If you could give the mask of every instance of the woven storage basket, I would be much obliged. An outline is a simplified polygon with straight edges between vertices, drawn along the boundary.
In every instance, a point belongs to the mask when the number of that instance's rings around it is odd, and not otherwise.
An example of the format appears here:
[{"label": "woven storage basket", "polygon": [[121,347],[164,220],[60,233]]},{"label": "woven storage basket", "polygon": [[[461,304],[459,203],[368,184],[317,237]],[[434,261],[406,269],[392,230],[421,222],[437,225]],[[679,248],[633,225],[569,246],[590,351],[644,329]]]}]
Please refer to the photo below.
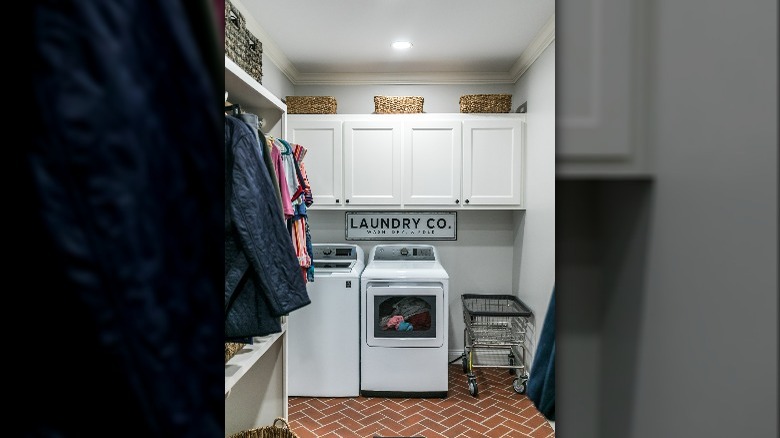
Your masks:
[{"label": "woven storage basket", "polygon": [[336,114],[337,110],[337,102],[334,96],[286,96],[287,112],[289,114]]},{"label": "woven storage basket", "polygon": [[243,15],[227,0],[225,4],[225,55],[232,60],[249,75],[260,83],[262,83],[262,44],[259,39],[250,33],[246,26],[246,21]]},{"label": "woven storage basket", "polygon": [[227,342],[225,344],[225,362],[229,361],[236,353],[242,349],[245,344],[241,343]]},{"label": "woven storage basket", "polygon": [[225,52],[226,56],[235,62],[240,65],[240,61],[244,56],[244,52],[246,45],[245,18],[229,1],[225,1]]},{"label": "woven storage basket", "polygon": [[[275,419],[273,425],[265,427],[255,428],[239,432],[230,436],[229,438],[298,438],[298,436],[290,430],[288,424],[283,418],[280,417]],[[284,426],[276,426],[276,422],[281,422]]]},{"label": "woven storage basket", "polygon": [[416,113],[422,113],[423,111],[424,98],[419,96],[374,96],[375,113],[380,114]]},{"label": "woven storage basket", "polygon": [[460,97],[460,113],[509,113],[511,109],[512,94],[472,94],[470,95],[464,95]]}]

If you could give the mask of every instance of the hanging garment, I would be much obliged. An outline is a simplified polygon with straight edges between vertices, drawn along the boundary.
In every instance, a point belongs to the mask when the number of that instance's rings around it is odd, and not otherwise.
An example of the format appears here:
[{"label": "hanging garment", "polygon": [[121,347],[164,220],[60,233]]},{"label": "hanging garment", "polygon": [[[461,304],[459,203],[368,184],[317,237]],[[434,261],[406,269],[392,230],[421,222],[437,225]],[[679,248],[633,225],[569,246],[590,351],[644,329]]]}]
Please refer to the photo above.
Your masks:
[{"label": "hanging garment", "polygon": [[282,209],[282,215],[283,219],[290,219],[294,214],[293,207],[290,196],[289,187],[287,184],[287,177],[281,152],[275,145],[274,137],[270,137],[265,139],[268,143],[267,149],[270,151],[277,180],[276,179],[276,184],[280,189],[280,194]]},{"label": "hanging garment", "polygon": [[284,206],[282,203],[281,189],[279,183],[270,149],[267,143],[262,139],[260,137],[265,135],[261,131],[260,120],[257,115],[249,113],[243,113],[237,116],[237,117],[248,124],[256,135],[257,140],[264,163],[271,180],[274,187],[274,192],[282,210],[284,211]]},{"label": "hanging garment", "polygon": [[313,193],[305,169],[304,163],[303,161],[307,151],[304,147],[298,144],[293,144],[293,156],[294,158],[303,196],[303,200],[307,207],[313,205]]},{"label": "hanging garment", "polygon": [[251,336],[261,336],[281,331],[279,317],[306,305],[310,302],[290,237],[284,224],[278,220],[281,214],[274,198],[272,184],[263,164],[254,141],[255,137],[247,125],[234,117],[226,116],[225,121],[225,189],[226,202],[225,225],[225,334],[227,339]]},{"label": "hanging garment", "polygon": [[535,354],[527,388],[527,395],[542,414],[549,420],[555,420],[555,292],[553,291],[543,325],[538,345]]},{"label": "hanging garment", "polygon": [[22,390],[14,392],[14,420],[21,436],[72,437],[111,434],[139,437],[211,437],[224,435],[224,404],[221,343],[223,322],[218,291],[222,278],[222,158],[216,145],[222,141],[221,94],[223,75],[222,56],[215,56],[223,44],[210,16],[194,19],[202,11],[209,11],[209,2],[166,0],[143,2],[129,0],[102,2],[65,0],[32,2],[30,50],[26,54],[30,73],[29,116],[33,127],[24,131],[25,141],[15,142],[10,154],[23,160],[6,166],[14,171],[9,187],[19,198],[8,202],[12,231],[22,244],[10,245],[12,264],[8,275],[27,285],[7,295],[6,309],[13,309],[15,339],[33,351],[21,357],[25,376]]}]

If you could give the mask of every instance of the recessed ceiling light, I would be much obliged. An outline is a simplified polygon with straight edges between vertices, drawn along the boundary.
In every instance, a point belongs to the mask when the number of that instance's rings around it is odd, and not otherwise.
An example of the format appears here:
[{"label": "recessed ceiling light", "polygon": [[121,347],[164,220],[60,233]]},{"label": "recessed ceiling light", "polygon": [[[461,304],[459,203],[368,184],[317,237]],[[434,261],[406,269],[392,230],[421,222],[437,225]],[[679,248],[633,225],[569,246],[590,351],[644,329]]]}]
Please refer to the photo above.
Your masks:
[{"label": "recessed ceiling light", "polygon": [[396,41],[391,44],[392,47],[396,49],[408,49],[412,47],[412,43],[408,41]]}]

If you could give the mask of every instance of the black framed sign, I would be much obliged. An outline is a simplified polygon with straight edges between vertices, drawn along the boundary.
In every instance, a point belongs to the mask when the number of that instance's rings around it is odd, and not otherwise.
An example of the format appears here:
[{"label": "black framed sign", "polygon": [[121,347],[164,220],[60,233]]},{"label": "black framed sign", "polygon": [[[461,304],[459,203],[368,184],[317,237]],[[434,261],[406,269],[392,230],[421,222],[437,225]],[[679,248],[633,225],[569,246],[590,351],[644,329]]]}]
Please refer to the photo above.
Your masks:
[{"label": "black framed sign", "polygon": [[359,240],[402,240],[406,241],[425,240],[457,240],[457,212],[346,212],[345,221],[345,239],[350,241]]}]

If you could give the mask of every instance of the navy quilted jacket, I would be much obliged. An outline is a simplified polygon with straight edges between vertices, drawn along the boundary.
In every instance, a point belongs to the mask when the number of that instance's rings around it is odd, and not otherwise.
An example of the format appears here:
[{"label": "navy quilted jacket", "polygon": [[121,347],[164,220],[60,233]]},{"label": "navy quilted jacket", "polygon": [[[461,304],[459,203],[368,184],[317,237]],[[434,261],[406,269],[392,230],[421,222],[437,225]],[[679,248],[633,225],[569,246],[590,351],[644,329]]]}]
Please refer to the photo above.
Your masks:
[{"label": "navy quilted jacket", "polygon": [[225,116],[225,123],[225,282],[225,330],[227,339],[232,339],[270,334],[281,330],[278,317],[311,303],[309,298],[288,230],[277,202],[274,188],[260,151],[265,150],[265,145],[259,145],[255,134],[245,122],[231,116]]}]

